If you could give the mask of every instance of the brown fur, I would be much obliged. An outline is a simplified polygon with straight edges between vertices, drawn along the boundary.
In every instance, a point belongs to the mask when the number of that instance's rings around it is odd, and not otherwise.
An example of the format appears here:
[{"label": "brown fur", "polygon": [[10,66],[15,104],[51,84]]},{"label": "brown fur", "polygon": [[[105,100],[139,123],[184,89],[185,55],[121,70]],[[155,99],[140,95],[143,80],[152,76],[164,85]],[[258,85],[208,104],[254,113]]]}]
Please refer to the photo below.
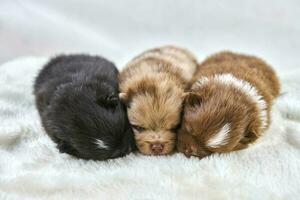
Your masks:
[{"label": "brown fur", "polygon": [[[271,108],[273,99],[279,94],[279,81],[271,67],[262,60],[256,57],[228,52],[221,52],[208,58],[198,66],[197,70],[193,79],[194,83],[190,93],[186,98],[182,126],[178,134],[178,140],[177,145],[178,151],[185,153],[188,157],[192,155],[202,157],[215,152],[221,153],[228,152],[245,148],[251,143],[255,141],[266,129],[269,125]],[[230,84],[226,84],[214,79],[215,75],[220,75],[223,74],[230,74],[236,78],[247,82],[256,88],[258,93],[266,103],[265,114],[266,112],[266,126],[264,127],[258,104],[247,94],[235,85]],[[222,127],[229,127],[231,128],[222,144],[216,146],[208,145],[212,138],[216,138],[217,133],[222,130]],[[206,76],[210,81],[200,86],[198,80]]]},{"label": "brown fur", "polygon": [[[178,47],[170,46],[165,46],[158,48],[149,50],[136,57],[130,62],[126,66],[119,76],[120,90],[120,98],[128,105],[128,114],[130,122],[133,126],[137,146],[140,151],[145,154],[166,154],[170,153],[174,150],[176,135],[174,130],[180,122],[180,120],[185,91],[187,89],[197,65],[194,57],[186,50]],[[162,147],[161,151],[153,151],[154,145]]]}]

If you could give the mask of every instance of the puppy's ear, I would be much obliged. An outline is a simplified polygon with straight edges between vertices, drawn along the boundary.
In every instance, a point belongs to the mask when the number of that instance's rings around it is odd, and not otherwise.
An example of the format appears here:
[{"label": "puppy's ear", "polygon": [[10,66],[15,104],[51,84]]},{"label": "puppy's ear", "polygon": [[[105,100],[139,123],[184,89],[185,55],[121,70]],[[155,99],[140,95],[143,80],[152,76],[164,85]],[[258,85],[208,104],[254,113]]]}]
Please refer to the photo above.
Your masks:
[{"label": "puppy's ear", "polygon": [[110,94],[110,95],[98,97],[97,99],[97,103],[100,105],[109,106],[116,106],[118,103],[119,99],[117,95],[115,94]]},{"label": "puppy's ear", "polygon": [[128,97],[127,93],[119,93],[119,98],[123,103],[127,103],[128,101]]},{"label": "puppy's ear", "polygon": [[186,104],[192,107],[200,106],[202,101],[202,99],[200,95],[196,93],[192,92],[188,92],[190,93],[186,94],[185,99],[185,104]]},{"label": "puppy's ear", "polygon": [[130,108],[131,98],[132,97],[129,97],[128,93],[121,93],[123,92],[119,93],[119,98],[124,105],[128,108]]}]

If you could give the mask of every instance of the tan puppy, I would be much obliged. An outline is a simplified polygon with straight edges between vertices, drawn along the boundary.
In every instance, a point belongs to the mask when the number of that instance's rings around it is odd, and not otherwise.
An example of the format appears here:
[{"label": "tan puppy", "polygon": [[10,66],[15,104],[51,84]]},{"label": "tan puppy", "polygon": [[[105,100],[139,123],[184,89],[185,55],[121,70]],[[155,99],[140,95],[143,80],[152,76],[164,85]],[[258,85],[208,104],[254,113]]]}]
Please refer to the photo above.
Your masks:
[{"label": "tan puppy", "polygon": [[128,110],[128,116],[134,130],[136,143],[139,150],[144,154],[150,154],[159,155],[171,153],[174,150],[176,137],[175,130],[178,126],[181,119],[182,105],[184,98],[185,90],[187,89],[197,65],[196,60],[192,54],[186,50],[178,47],[170,46],[164,46],[162,47],[149,50],[136,57],[130,62],[126,66],[119,76],[120,92],[120,98],[127,104]]},{"label": "tan puppy", "polygon": [[184,111],[183,122],[178,134],[178,138],[177,147],[179,151],[184,153],[188,156],[194,156],[203,157],[215,152],[222,153],[246,148],[248,144],[254,142],[268,128],[270,121],[270,113],[273,99],[279,94],[279,82],[274,71],[262,60],[256,57],[228,52],[221,52],[210,57],[199,65],[194,77],[194,84],[192,85],[190,94],[186,96]]}]

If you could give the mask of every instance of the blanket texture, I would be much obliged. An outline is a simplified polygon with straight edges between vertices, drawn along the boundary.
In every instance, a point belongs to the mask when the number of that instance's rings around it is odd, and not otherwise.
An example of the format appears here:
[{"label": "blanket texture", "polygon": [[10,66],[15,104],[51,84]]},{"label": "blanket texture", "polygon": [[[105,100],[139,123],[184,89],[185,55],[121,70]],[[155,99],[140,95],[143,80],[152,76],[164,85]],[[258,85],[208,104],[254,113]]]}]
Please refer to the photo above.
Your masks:
[{"label": "blanket texture", "polygon": [[255,200],[262,199],[299,199],[300,191],[300,70],[280,75],[282,83],[282,95],[275,101],[272,117],[272,125],[263,137],[249,148],[242,151],[219,155],[214,155],[201,160],[194,158],[189,159],[178,153],[173,155],[156,157],[131,154],[123,158],[102,162],[80,160],[66,154],[60,154],[53,143],[44,132],[34,103],[34,98],[32,90],[33,81],[42,65],[47,62],[47,58],[26,57],[12,61],[0,66],[0,191],[0,199],[99,199],[157,199],[251,199]]}]

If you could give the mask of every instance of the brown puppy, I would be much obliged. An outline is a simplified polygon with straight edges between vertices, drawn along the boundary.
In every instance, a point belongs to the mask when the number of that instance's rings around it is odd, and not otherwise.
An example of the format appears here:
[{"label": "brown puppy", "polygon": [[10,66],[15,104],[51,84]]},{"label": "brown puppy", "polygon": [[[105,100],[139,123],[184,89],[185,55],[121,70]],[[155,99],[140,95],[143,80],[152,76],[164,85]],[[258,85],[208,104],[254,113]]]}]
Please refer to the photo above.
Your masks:
[{"label": "brown puppy", "polygon": [[188,156],[194,156],[203,157],[215,152],[222,153],[246,148],[248,144],[254,142],[268,128],[270,121],[270,113],[273,99],[279,94],[279,82],[274,71],[262,60],[256,57],[228,52],[221,52],[206,59],[203,63],[199,65],[194,77],[194,84],[192,85],[190,94],[186,96],[184,111],[183,122],[178,134],[178,138],[177,147],[179,151],[184,153]]},{"label": "brown puppy", "polygon": [[145,52],[136,57],[126,65],[124,69],[119,76],[120,92],[120,98],[127,104],[128,110],[128,116],[134,130],[136,143],[139,150],[144,154],[150,154],[159,155],[171,153],[174,150],[176,137],[175,130],[178,126],[180,122],[182,107],[185,91],[187,89],[197,65],[196,58],[188,51],[179,47],[169,46],[163,46],[163,47],[152,49]]}]

